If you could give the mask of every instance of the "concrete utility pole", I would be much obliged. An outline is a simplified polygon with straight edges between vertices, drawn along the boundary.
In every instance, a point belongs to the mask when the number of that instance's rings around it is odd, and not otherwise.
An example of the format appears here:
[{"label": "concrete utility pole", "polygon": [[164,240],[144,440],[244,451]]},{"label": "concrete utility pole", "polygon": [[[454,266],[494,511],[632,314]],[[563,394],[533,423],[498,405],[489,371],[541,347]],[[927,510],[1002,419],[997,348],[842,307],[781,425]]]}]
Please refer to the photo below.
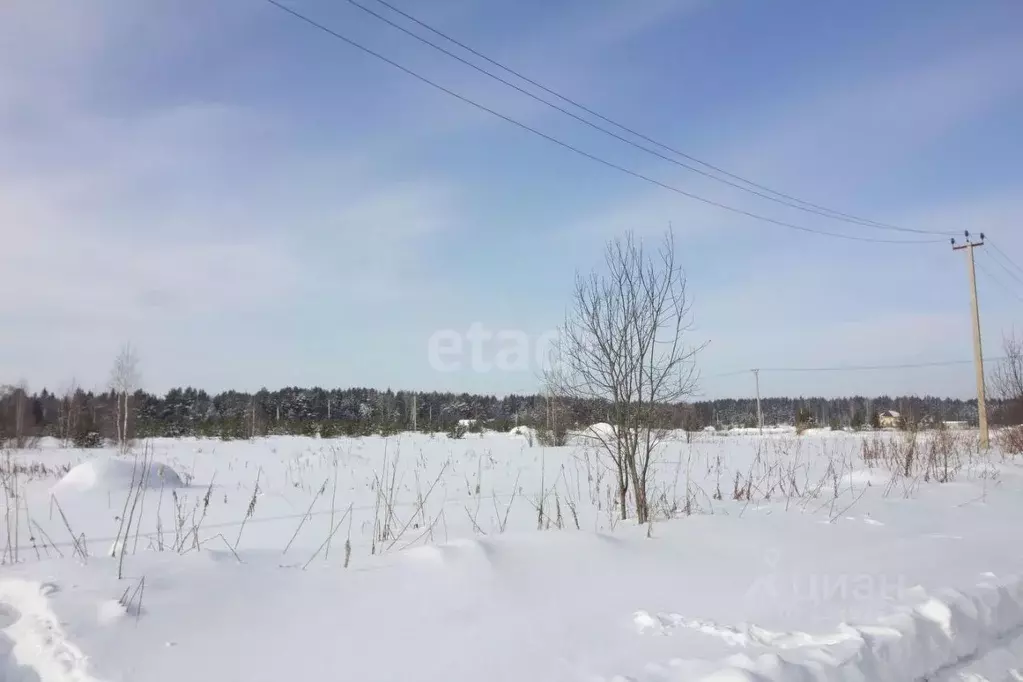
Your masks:
[{"label": "concrete utility pole", "polygon": [[759,378],[759,369],[754,369],[753,372],[755,376],[757,408],[757,414],[759,430],[761,435],[763,434],[763,417],[761,405]]},{"label": "concrete utility pole", "polygon": [[965,232],[966,244],[957,245],[955,239],[951,239],[953,250],[965,250],[967,255],[968,271],[970,280],[971,302],[973,321],[973,339],[978,401],[978,422],[980,433],[980,446],[985,449],[989,447],[989,434],[986,405],[986,394],[978,298],[976,284],[974,248],[984,245],[984,234],[980,233],[980,241],[976,242],[971,241],[969,231]]}]

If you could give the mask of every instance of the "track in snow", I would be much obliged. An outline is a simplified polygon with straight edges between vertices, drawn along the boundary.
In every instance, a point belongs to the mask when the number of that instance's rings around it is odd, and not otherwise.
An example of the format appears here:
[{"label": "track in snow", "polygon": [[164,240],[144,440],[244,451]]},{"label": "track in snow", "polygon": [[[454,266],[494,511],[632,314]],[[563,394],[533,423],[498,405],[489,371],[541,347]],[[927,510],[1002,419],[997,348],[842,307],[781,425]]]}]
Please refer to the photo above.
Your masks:
[{"label": "track in snow", "polygon": [[67,640],[57,618],[48,605],[47,596],[58,589],[55,585],[35,583],[19,580],[0,581],[0,682],[99,682],[87,672],[87,659],[77,647]]}]

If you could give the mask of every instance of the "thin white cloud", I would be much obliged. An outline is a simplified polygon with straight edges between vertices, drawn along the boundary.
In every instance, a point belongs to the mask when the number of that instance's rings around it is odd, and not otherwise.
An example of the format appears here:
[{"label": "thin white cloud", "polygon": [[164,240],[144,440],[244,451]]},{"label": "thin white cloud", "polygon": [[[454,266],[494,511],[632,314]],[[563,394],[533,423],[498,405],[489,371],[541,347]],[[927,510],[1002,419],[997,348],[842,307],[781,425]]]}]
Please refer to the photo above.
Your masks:
[{"label": "thin white cloud", "polygon": [[[101,385],[111,355],[126,338],[138,344],[156,387],[177,383],[183,357],[200,378],[242,342],[252,363],[276,354],[286,366],[286,349],[302,336],[300,329],[284,330],[287,325],[342,319],[387,304],[427,295],[443,284],[422,277],[431,242],[463,224],[456,196],[442,179],[397,178],[382,164],[368,163],[379,154],[360,140],[313,149],[297,139],[301,131],[285,116],[241,103],[177,97],[169,102],[140,99],[123,108],[96,97],[109,70],[103,60],[120,53],[106,41],[126,19],[103,23],[99,6],[79,25],[74,11],[62,17],[47,5],[17,7],[25,34],[41,38],[48,21],[61,21],[58,34],[70,39],[55,49],[49,41],[22,39],[25,60],[53,66],[44,78],[18,78],[0,64],[0,88],[38,106],[22,109],[9,102],[0,115],[0,244],[0,268],[18,292],[0,299],[0,316],[6,328],[0,356],[0,381],[27,378],[35,384],[56,385],[75,374],[85,385]],[[175,46],[160,32],[164,73],[174,68],[174,53],[189,49],[187,41]],[[0,31],[4,38],[18,31],[6,22]],[[258,334],[258,341],[242,341],[241,334]]]},{"label": "thin white cloud", "polygon": [[[943,243],[906,251],[867,247],[860,257],[850,258],[841,250],[802,257],[792,250],[787,261],[777,257],[757,259],[735,269],[739,276],[703,295],[698,309],[700,332],[712,341],[701,358],[707,395],[728,395],[744,389],[744,379],[712,376],[744,367],[821,367],[966,360],[973,358],[967,268],[962,256]],[[873,395],[881,391],[968,395],[972,389],[972,367],[959,366],[864,373],[778,373],[770,379],[774,394],[836,394],[857,391]],[[989,234],[1001,233],[1000,247],[1015,256],[1023,245],[1014,226],[1023,221],[1023,205],[1019,201],[1020,191],[1010,187],[1002,192],[925,204],[894,217],[897,222],[929,225],[936,229],[961,230],[963,225],[988,225]],[[1021,305],[978,273],[985,355],[993,358],[1000,353],[1000,337],[1016,322]],[[998,275],[997,268],[980,249],[977,261]]]},{"label": "thin white cloud", "polygon": [[[0,317],[13,324],[0,353],[0,376],[54,384],[86,368],[101,379],[110,357],[125,337],[139,342],[151,376],[164,384],[216,375],[225,385],[264,362],[287,367],[303,340],[354,319],[366,336],[365,317],[374,314],[373,332],[390,324],[400,336],[399,315],[417,303],[458,300],[447,288],[459,256],[449,252],[442,267],[432,260],[474,224],[466,214],[464,190],[437,170],[426,176],[399,162],[416,156],[419,142],[477,133],[508,135],[495,141],[506,146],[529,136],[381,65],[357,62],[359,81],[326,58],[299,72],[287,41],[297,35],[319,40],[300,25],[278,43],[288,19],[266,7],[224,10],[231,22],[213,23],[160,2],[157,17],[138,24],[139,7],[103,0],[72,7],[54,0],[20,1],[0,26],[0,43],[15,46],[16,57],[0,65],[0,269],[21,288],[0,302]],[[899,160],[1020,93],[1018,45],[995,42],[972,51],[954,51],[935,64],[867,74],[860,82],[836,82],[764,114],[750,115],[760,126],[710,157],[728,167],[841,206],[884,160]],[[772,322],[762,304],[772,291],[786,298],[757,348],[760,357],[819,347],[821,359],[890,358],[894,342],[937,351],[960,344],[959,329],[938,310],[909,317],[883,296],[886,286],[912,286],[908,271],[893,284],[826,260],[761,271],[751,267],[714,295],[692,282],[702,334],[716,340],[732,335],[737,346],[712,345],[714,363],[740,359],[759,321]],[[107,101],[102,96],[111,61],[145,57],[158,75],[177,74],[183,54],[203,40],[184,41],[190,23],[231,36],[225,25],[253,21],[276,39],[260,47],[287,62],[278,75],[302,74],[316,88],[360,93],[352,108],[386,103],[358,137],[307,140],[303,107],[187,96],[188,86],[161,100]],[[584,99],[602,77],[595,63],[660,23],[700,8],[703,2],[658,0],[640,3],[601,3],[597,10],[565,15],[530,35],[502,36],[502,46],[477,46]],[[579,258],[581,268],[594,264],[584,250],[591,245],[597,258],[605,238],[629,229],[659,234],[670,221],[684,240],[740,228],[746,221],[635,181],[637,190],[588,211],[555,236],[560,250],[536,249],[565,267],[563,253]],[[544,107],[449,63],[390,40],[382,44],[444,83],[524,120],[558,126]],[[997,195],[946,206],[911,201],[893,221],[919,220],[933,226],[983,223],[1004,242],[1019,223],[1017,202]],[[801,285],[825,289],[836,285],[867,302],[842,320],[799,311]],[[724,200],[729,191],[654,161],[650,174]],[[829,158],[842,170],[827,178],[814,159]],[[312,354],[304,362],[311,377],[321,368]],[[464,257],[472,258],[473,240],[464,240]],[[388,32],[364,34],[372,44]],[[538,149],[567,154],[536,140]],[[822,222],[795,212],[808,225]],[[729,203],[753,206],[746,196]]]},{"label": "thin white cloud", "polygon": [[444,274],[437,271],[431,255],[438,253],[437,240],[454,240],[465,224],[457,196],[451,187],[434,182],[403,182],[377,188],[364,195],[339,197],[326,212],[314,219],[318,227],[307,246],[318,249],[319,275],[334,286],[357,292],[355,301],[371,305],[428,300],[437,296],[443,288]]},{"label": "thin white cloud", "polygon": [[[720,373],[758,367],[765,371],[760,378],[765,395],[927,394],[968,396],[973,386],[972,368],[968,363],[972,356],[968,317],[963,312],[925,313],[902,311],[895,313],[875,313],[866,309],[846,313],[846,319],[829,321],[818,319],[811,324],[805,322],[813,314],[809,310],[797,321],[780,316],[771,323],[758,325],[754,342],[748,334],[726,335],[707,348],[700,360],[704,375],[701,389],[708,396],[752,395],[752,375],[715,376]],[[965,361],[965,364],[944,367],[893,368],[885,370],[831,371],[790,371],[809,368],[866,367],[882,365],[949,362]]]},{"label": "thin white cloud", "polygon": [[999,188],[979,196],[963,198],[943,198],[922,207],[911,208],[894,218],[901,224],[926,226],[932,230],[960,233],[968,229],[974,235],[985,232],[1003,245],[1013,249],[1023,250],[1023,232],[1020,228],[1023,223],[1023,186],[1011,187]]},{"label": "thin white cloud", "polygon": [[[566,9],[554,6],[524,32],[498,36],[496,42],[473,37],[468,29],[446,29],[443,20],[432,19],[425,11],[410,7],[412,13],[513,69],[555,90],[591,103],[602,94],[600,61],[610,52],[673,18],[696,12],[709,4],[706,0],[651,0],[640,3],[593,2],[579,3]],[[541,124],[542,129],[570,140],[578,138],[578,124],[544,104],[438,52],[388,26],[357,12],[351,14],[361,31],[350,28],[343,30],[361,42],[381,51],[407,67],[473,101],[513,119],[531,125]],[[407,120],[402,143],[415,143],[448,135],[496,129],[544,149],[549,144],[470,104],[464,103],[384,64],[370,59],[365,67],[389,84],[393,101],[387,110],[414,113]],[[480,60],[413,24],[415,31],[494,74],[563,108],[565,103],[489,63]],[[323,18],[329,26],[343,28],[342,17]],[[337,43],[338,53],[358,54],[351,47]],[[474,7],[480,13],[487,11],[485,6]]]},{"label": "thin white cloud", "polygon": [[[921,216],[901,223],[896,215],[879,215],[875,206],[865,206],[859,187],[876,185],[885,175],[890,164],[900,164],[922,148],[962,124],[983,116],[992,108],[1023,93],[1023,78],[1014,64],[1023,63],[1023,46],[1016,42],[997,42],[949,55],[937,63],[915,64],[896,72],[868,73],[858,82],[835,82],[798,100],[784,99],[784,105],[748,133],[735,136],[726,147],[703,155],[709,161],[777,189],[796,192],[800,197],[891,222],[939,230],[957,222],[949,216],[922,215],[928,208],[912,204],[895,207],[903,216]],[[697,234],[742,227],[783,236],[787,230],[676,195],[665,189],[647,186],[623,197],[605,201],[603,206],[566,227],[567,231],[602,238],[629,229],[640,230],[661,229],[670,221],[682,233]],[[882,238],[900,237],[835,221],[764,200],[649,157],[642,165],[626,162],[629,167],[681,189],[752,212],[811,228]],[[622,184],[644,187],[641,182],[622,176]],[[961,206],[966,212],[977,208]]]},{"label": "thin white cloud", "polygon": [[90,3],[65,3],[54,0],[15,0],[4,4],[0,31],[0,42],[4,45],[5,59],[0,62],[0,122],[7,116],[31,114],[36,115],[60,106],[80,95],[82,83],[103,43],[107,18],[101,8]]},{"label": "thin white cloud", "polygon": [[253,286],[264,278],[271,278],[281,286],[291,286],[300,276],[294,257],[280,240],[257,236],[227,240],[212,234],[203,238],[182,240],[171,234],[152,235],[145,228],[112,230],[96,229],[97,216],[87,217],[49,207],[47,193],[39,192],[37,204],[24,195],[13,197],[5,195],[0,203],[0,220],[3,224],[5,249],[0,252],[0,267],[12,281],[20,284],[20,296],[0,299],[0,313],[7,319],[18,319],[22,316],[94,320],[97,325],[147,323],[168,314],[190,315],[261,304]]},{"label": "thin white cloud", "polygon": [[[617,2],[605,3],[603,10],[594,11],[591,3],[586,3],[583,16],[574,16],[570,26],[561,25],[558,36],[572,35],[570,41],[574,49],[582,51],[599,51],[634,40],[649,30],[672,20],[701,10],[711,4],[706,0],[645,0],[644,2],[621,3]],[[564,44],[564,40],[556,40],[551,37],[551,42]]]},{"label": "thin white cloud", "polygon": [[986,114],[997,105],[1023,93],[1023,76],[1016,65],[1023,62],[1023,44],[1014,39],[965,48],[934,61],[914,64],[894,70],[869,71],[856,82],[842,77],[816,93],[796,99],[786,98],[766,119],[754,133],[733,137],[731,150],[720,150],[718,161],[728,169],[750,177],[771,178],[771,184],[780,188],[814,185],[825,196],[855,195],[858,186],[886,176],[889,164],[897,163],[961,125]]}]

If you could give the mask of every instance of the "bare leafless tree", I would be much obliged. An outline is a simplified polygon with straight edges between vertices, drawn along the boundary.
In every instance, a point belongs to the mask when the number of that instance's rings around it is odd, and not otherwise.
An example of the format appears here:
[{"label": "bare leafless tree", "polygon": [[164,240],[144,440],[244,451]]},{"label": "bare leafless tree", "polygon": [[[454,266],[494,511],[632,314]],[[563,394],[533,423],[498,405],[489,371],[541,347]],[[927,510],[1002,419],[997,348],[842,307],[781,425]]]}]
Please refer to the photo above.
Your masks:
[{"label": "bare leafless tree", "polygon": [[28,421],[29,407],[29,385],[23,380],[14,385],[0,385],[0,403],[6,405],[5,414],[0,415],[0,447],[7,442],[15,448],[24,448],[29,444],[30,428]]},{"label": "bare leafless tree", "polygon": [[996,363],[991,373],[991,380],[994,396],[1005,402],[1001,419],[1002,423],[1015,424],[1023,423],[1023,339],[1018,339],[1014,332],[1003,337],[1003,358]]},{"label": "bare leafless tree", "polygon": [[648,480],[655,451],[663,439],[672,414],[669,408],[690,398],[695,388],[694,358],[699,349],[685,343],[691,324],[684,272],[676,262],[674,237],[670,229],[654,253],[646,252],[641,242],[631,233],[608,243],[605,254],[605,271],[577,277],[572,305],[558,338],[545,379],[550,394],[569,398],[604,402],[608,406],[609,430],[590,429],[590,435],[613,462],[617,475],[621,518],[627,518],[630,489],[638,523],[649,521]]},{"label": "bare leafless tree", "polygon": [[130,447],[130,442],[128,434],[130,399],[133,393],[139,388],[140,378],[138,367],[138,357],[130,343],[126,343],[122,347],[115,360],[114,366],[111,372],[111,388],[117,398],[115,423],[118,445],[121,452],[126,453]]},{"label": "bare leafless tree", "polygon": [[27,383],[22,381],[16,385],[0,386],[0,399],[9,405],[9,413],[3,421],[7,422],[0,427],[0,431],[4,437],[0,437],[0,446],[5,439],[9,439],[14,448],[25,448],[29,442],[31,429],[28,423],[28,417],[30,406],[30,402]]},{"label": "bare leafless tree", "polygon": [[78,402],[78,387],[76,379],[72,379],[60,401],[58,408],[58,435],[65,448],[71,445],[77,431],[80,406]]}]

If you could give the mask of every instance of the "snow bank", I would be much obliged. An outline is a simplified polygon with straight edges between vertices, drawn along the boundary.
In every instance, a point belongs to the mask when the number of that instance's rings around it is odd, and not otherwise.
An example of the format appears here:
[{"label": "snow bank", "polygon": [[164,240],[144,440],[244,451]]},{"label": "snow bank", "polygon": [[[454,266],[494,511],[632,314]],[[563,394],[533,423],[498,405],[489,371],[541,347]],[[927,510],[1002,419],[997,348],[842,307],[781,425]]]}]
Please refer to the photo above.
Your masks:
[{"label": "snow bank", "polygon": [[614,431],[612,425],[605,423],[595,423],[580,433],[581,437],[595,439],[602,441],[614,439]]},{"label": "snow bank", "polygon": [[516,426],[509,431],[509,435],[513,437],[524,438],[531,441],[536,440],[536,430],[528,426]]},{"label": "snow bank", "polygon": [[[958,679],[945,673],[956,667],[971,663],[1023,629],[1023,578],[1015,577],[999,581],[993,576],[967,592],[945,589],[932,596],[918,588],[920,603],[880,619],[876,624],[856,626],[843,623],[836,633],[820,636],[801,636],[790,641],[767,639],[779,650],[756,658],[746,657],[706,679],[753,682],[796,680],[898,682],[933,678]],[[1023,660],[1014,660],[1002,673],[1006,677],[978,678],[969,669],[961,679],[975,680],[1016,679]]]},{"label": "snow bank", "polygon": [[174,470],[163,464],[154,462],[143,470],[143,464],[114,456],[105,456],[78,464],[65,474],[59,482],[52,487],[51,492],[83,492],[93,490],[119,490],[131,488],[134,479],[135,485],[151,488],[176,488],[184,485],[180,477]]},{"label": "snow bank", "polygon": [[[222,561],[203,551],[183,557],[152,552],[129,559],[133,570],[148,576],[142,617],[129,619],[112,596],[125,591],[110,560],[97,558],[87,564],[49,564],[50,587],[14,579],[0,579],[0,611],[23,616],[19,627],[6,629],[16,662],[44,673],[70,657],[76,679],[88,680],[84,662],[102,678],[157,682],[188,678],[201,668],[208,679],[278,680],[287,674],[308,679],[323,670],[345,670],[354,678],[471,682],[482,679],[528,679],[739,682],[906,682],[923,679],[975,679],[950,673],[999,646],[1023,627],[1023,580],[990,576],[964,591],[910,588],[903,604],[869,624],[805,629],[725,620],[734,600],[722,587],[744,587],[724,570],[700,580],[702,595],[685,594],[698,574],[679,572],[691,534],[671,530],[664,544],[636,532],[620,538],[583,533],[539,534],[459,541],[381,558],[375,571],[339,572],[335,565],[304,571],[281,568],[277,557],[246,554],[244,562]],[[403,656],[393,656],[393,642],[402,641]],[[42,675],[44,682],[72,679]],[[54,623],[67,623],[68,638]]]}]

